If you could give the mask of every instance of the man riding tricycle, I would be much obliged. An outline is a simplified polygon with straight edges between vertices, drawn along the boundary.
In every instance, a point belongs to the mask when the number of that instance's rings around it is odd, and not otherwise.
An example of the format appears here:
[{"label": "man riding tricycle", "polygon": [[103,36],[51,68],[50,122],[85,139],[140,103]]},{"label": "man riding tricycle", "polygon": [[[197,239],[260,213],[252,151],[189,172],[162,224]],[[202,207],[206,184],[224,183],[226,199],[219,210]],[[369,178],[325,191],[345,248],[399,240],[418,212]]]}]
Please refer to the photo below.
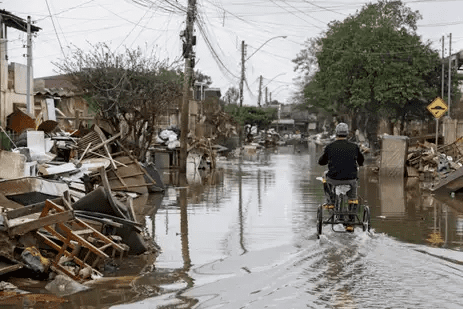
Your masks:
[{"label": "man riding tricycle", "polygon": [[[349,132],[348,125],[344,123],[339,123],[335,128],[336,140],[325,147],[323,153],[317,162],[321,165],[328,165],[328,170],[322,179],[324,188],[325,198],[325,203],[319,206],[317,212],[317,231],[318,237],[321,233],[323,224],[331,224],[335,232],[341,232],[333,227],[339,224],[343,224],[345,230],[342,232],[353,232],[356,225],[361,225],[364,231],[370,229],[370,214],[369,207],[365,205],[359,205],[357,193],[358,181],[358,167],[362,166],[364,162],[364,157],[358,145],[347,140]],[[359,214],[363,210],[363,215],[361,220]],[[324,219],[324,213],[328,214],[327,219]]]}]

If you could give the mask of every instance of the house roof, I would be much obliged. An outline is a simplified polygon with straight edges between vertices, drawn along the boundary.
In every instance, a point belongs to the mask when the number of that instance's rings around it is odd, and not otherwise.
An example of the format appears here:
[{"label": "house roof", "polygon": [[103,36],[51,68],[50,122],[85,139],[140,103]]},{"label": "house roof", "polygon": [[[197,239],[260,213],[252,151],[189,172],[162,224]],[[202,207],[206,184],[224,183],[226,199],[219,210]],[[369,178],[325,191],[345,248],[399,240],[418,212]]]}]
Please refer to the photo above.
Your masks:
[{"label": "house roof", "polygon": [[221,97],[221,92],[220,88],[208,88],[204,90],[205,94],[212,94],[212,93],[219,98]]},{"label": "house roof", "polygon": [[[21,31],[26,32],[27,32],[27,21],[19,17],[12,14],[12,13],[2,9],[0,10],[1,22],[3,23],[8,27],[14,28]],[[37,32],[42,29],[38,27],[31,24],[31,31],[32,33]]]},{"label": "house roof", "polygon": [[46,95],[64,97],[70,97],[75,95],[76,94],[72,91],[67,89],[61,88],[41,88],[39,89],[34,89],[34,95]]}]

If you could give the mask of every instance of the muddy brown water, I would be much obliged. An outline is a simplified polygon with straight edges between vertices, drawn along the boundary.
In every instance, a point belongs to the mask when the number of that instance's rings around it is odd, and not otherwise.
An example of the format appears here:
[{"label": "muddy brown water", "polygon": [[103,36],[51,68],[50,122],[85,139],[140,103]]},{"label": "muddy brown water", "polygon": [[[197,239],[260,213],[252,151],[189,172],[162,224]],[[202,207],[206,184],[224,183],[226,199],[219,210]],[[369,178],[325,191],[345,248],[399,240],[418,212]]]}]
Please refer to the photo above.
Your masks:
[{"label": "muddy brown water", "polygon": [[156,240],[162,251],[158,258],[148,255],[126,259],[119,270],[97,283],[88,291],[62,297],[46,295],[38,280],[27,278],[12,280],[19,286],[33,293],[28,297],[9,299],[10,303],[0,303],[1,307],[30,308],[84,308],[286,308],[463,308],[463,251],[463,197],[433,196],[418,180],[382,179],[369,168],[361,168],[359,194],[362,201],[370,206],[372,217],[372,231],[367,233],[358,228],[351,234],[334,233],[329,226],[324,226],[322,238],[317,239],[315,225],[316,208],[324,198],[321,183],[316,179],[325,169],[315,163],[321,150],[314,145],[301,145],[283,147],[235,159],[221,161],[217,170],[212,173],[188,174],[188,186],[183,186],[181,177],[173,172],[163,171],[164,180],[169,184],[165,194],[150,196],[145,206],[138,210],[139,216],[145,220],[147,233]]}]

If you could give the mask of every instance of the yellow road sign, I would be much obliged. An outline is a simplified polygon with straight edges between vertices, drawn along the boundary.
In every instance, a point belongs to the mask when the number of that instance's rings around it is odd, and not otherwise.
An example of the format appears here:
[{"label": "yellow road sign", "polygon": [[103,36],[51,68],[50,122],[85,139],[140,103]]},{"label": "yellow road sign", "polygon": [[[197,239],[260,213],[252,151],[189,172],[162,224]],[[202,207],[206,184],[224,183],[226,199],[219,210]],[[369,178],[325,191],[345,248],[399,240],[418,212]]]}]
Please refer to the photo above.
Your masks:
[{"label": "yellow road sign", "polygon": [[437,119],[438,119],[444,115],[448,109],[448,107],[443,100],[439,97],[437,97],[432,103],[427,106],[428,111]]}]

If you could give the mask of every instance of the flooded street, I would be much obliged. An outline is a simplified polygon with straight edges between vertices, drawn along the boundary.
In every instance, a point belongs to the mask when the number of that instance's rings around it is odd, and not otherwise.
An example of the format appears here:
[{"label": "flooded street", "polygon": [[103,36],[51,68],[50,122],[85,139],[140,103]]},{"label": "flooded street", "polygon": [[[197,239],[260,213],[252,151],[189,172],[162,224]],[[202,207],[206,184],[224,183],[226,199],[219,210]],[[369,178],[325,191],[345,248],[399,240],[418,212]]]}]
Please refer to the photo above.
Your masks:
[{"label": "flooded street", "polygon": [[367,200],[372,212],[372,233],[368,234],[357,228],[354,234],[338,234],[325,225],[321,240],[316,238],[315,219],[316,206],[322,201],[322,184],[316,179],[325,169],[315,164],[319,153],[315,147],[297,147],[287,146],[275,151],[223,162],[219,170],[208,178],[196,179],[204,184],[187,189],[170,187],[158,210],[146,218],[151,233],[163,250],[156,263],[156,272],[175,274],[176,280],[159,285],[160,295],[131,304],[116,306],[112,308],[455,308],[462,307],[463,292],[460,287],[463,282],[463,255],[460,251],[462,234],[462,216],[453,209],[419,188],[419,183],[382,179],[365,168],[361,173],[360,195]]},{"label": "flooded street", "polygon": [[[359,193],[362,198],[367,200],[372,212],[372,231],[368,234],[358,227],[353,234],[335,233],[325,224],[321,238],[317,240],[315,223],[316,207],[322,202],[323,194],[321,183],[316,179],[325,169],[316,164],[320,150],[312,144],[283,147],[243,158],[221,161],[218,170],[211,174],[188,179],[189,188],[170,185],[164,196],[152,196],[143,211],[147,230],[163,250],[155,262],[145,256],[131,259],[114,275],[120,278],[108,278],[91,290],[71,296],[63,308],[290,308],[462,308],[463,260],[462,244],[463,230],[463,216],[456,211],[460,203],[453,199],[443,202],[421,189],[419,181],[383,180],[369,168],[362,168]],[[177,184],[181,182],[174,174],[164,173],[165,180]],[[135,269],[144,264],[141,274],[133,275]]]}]

